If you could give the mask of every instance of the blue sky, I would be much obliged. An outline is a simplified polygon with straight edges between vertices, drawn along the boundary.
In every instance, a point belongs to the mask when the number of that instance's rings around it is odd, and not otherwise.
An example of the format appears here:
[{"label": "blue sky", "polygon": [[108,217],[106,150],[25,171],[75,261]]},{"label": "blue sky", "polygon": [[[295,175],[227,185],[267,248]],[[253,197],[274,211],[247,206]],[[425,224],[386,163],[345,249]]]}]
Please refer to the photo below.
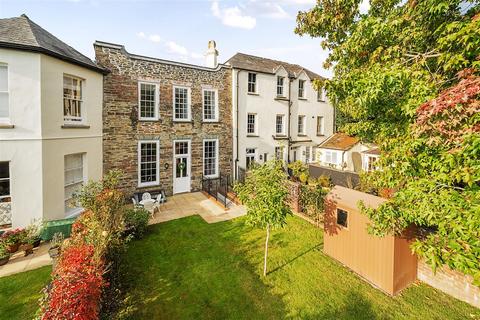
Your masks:
[{"label": "blue sky", "polygon": [[0,17],[13,17],[25,13],[34,21],[62,40],[93,59],[93,41],[98,40],[123,44],[129,52],[154,57],[203,65],[204,61],[203,55],[207,47],[208,40],[215,39],[220,55],[220,61],[224,62],[238,51],[299,64],[325,76],[331,76],[331,71],[323,69],[322,64],[328,54],[320,48],[320,40],[293,34],[296,13],[300,10],[306,10],[314,5],[315,0],[227,0],[221,1],[201,0],[18,0],[0,0]]}]

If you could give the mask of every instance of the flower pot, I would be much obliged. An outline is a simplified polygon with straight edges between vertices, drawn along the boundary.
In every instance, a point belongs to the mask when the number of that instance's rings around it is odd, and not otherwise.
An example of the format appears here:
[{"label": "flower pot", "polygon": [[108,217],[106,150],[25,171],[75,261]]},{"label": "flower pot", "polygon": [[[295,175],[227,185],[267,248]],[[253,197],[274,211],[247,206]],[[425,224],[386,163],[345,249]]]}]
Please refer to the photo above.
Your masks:
[{"label": "flower pot", "polygon": [[7,264],[10,258],[9,254],[8,256],[6,256],[2,258],[0,258],[0,266]]},{"label": "flower pot", "polygon": [[60,247],[51,247],[48,251],[50,258],[54,259],[58,258],[58,257],[60,254]]},{"label": "flower pot", "polygon": [[8,245],[7,248],[6,248],[9,253],[15,253],[18,249],[20,245],[20,243],[13,243],[15,244]]},{"label": "flower pot", "polygon": [[41,242],[41,238],[37,238],[33,243],[33,248],[35,248],[39,247],[39,246]]},{"label": "flower pot", "polygon": [[20,248],[21,250],[25,252],[24,256],[25,255],[26,256],[33,253],[33,244],[22,244]]}]

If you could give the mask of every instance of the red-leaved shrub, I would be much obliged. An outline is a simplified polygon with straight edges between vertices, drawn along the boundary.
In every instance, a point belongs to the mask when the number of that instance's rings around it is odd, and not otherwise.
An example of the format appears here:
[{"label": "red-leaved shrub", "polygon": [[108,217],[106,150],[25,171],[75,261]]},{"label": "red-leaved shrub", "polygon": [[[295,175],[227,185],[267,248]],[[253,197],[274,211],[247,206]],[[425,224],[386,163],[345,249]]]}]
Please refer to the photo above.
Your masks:
[{"label": "red-leaved shrub", "polygon": [[53,274],[53,279],[48,294],[48,300],[44,307],[42,319],[47,320],[59,319],[70,320],[91,320],[98,319],[100,305],[100,301],[103,287],[107,285],[104,281],[103,275],[104,271],[104,263],[94,258],[94,249],[93,245],[81,244],[77,245],[68,246],[64,249]]}]

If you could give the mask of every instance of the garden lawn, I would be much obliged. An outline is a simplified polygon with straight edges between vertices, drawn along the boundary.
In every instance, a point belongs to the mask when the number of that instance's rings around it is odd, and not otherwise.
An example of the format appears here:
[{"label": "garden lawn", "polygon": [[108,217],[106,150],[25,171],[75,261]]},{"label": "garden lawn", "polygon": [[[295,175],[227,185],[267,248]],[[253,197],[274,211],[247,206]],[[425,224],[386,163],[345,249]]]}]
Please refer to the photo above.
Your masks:
[{"label": "garden lawn", "polygon": [[375,289],[342,266],[322,253],[322,231],[297,217],[289,218],[287,228],[272,232],[269,253],[268,274],[266,278],[261,277],[264,242],[264,232],[245,225],[244,218],[208,225],[198,215],[186,218],[151,226],[145,238],[131,243],[126,256],[125,275],[129,289],[128,298],[132,319],[280,319],[287,318],[322,319],[480,319],[480,310],[448,296],[424,284],[416,284],[405,290],[399,296],[392,298]]},{"label": "garden lawn", "polygon": [[42,296],[41,289],[47,284],[50,279],[51,270],[51,266],[47,266],[38,269],[0,278],[0,320],[25,319],[32,319],[34,316],[39,306],[38,299]]}]

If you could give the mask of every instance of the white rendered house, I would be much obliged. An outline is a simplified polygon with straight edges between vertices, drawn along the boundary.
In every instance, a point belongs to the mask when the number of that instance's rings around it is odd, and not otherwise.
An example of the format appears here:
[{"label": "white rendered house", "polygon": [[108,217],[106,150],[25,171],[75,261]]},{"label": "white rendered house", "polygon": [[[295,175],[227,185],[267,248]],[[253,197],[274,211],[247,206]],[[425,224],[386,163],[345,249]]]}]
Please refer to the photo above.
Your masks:
[{"label": "white rendered house", "polygon": [[252,161],[262,163],[273,158],[282,159],[288,162],[299,160],[307,163],[316,161],[316,147],[334,132],[334,108],[329,104],[324,90],[316,91],[311,82],[322,77],[298,65],[294,65],[284,62],[238,53],[226,62],[232,66],[233,141],[233,157],[236,171],[247,168]]},{"label": "white rendered house", "polygon": [[73,193],[89,179],[97,180],[102,177],[102,110],[103,70],[92,61],[61,41],[33,22],[26,15],[14,18],[0,19],[0,227],[16,227],[28,225],[33,219],[55,220],[78,215],[81,211],[71,200]]},{"label": "white rendered house", "polygon": [[376,145],[363,143],[357,138],[348,135],[344,133],[338,132],[331,136],[320,145],[317,150],[317,163],[322,166],[343,171],[349,171],[358,173],[362,171],[373,171],[378,169],[376,163],[380,155],[380,151]]}]

